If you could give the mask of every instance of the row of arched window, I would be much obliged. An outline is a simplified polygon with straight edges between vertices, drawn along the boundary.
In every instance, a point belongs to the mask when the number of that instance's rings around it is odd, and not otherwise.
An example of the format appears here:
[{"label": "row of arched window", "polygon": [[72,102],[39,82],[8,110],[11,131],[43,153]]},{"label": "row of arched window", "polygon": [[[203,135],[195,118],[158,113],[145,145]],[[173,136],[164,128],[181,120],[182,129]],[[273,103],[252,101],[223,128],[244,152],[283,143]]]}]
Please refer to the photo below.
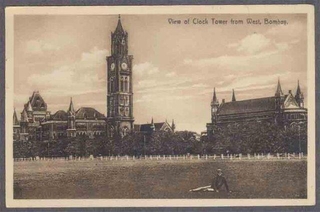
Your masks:
[{"label": "row of arched window", "polygon": [[[120,92],[129,92],[130,88],[130,81],[129,76],[122,76],[120,79]],[[116,81],[114,77],[112,77],[110,78],[109,89],[111,93],[112,93],[117,91],[116,86]]]}]

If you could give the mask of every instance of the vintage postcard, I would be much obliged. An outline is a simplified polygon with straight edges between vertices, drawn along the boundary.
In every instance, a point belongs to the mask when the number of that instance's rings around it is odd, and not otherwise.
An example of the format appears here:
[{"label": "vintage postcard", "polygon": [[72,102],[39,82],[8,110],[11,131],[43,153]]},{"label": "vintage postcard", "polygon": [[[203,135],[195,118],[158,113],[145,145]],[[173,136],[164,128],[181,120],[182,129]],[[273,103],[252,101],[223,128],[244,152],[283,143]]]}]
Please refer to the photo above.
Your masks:
[{"label": "vintage postcard", "polygon": [[315,76],[314,7],[309,5],[259,6],[154,6],[116,7],[24,7],[6,8],[6,207],[182,207],[315,205]]}]

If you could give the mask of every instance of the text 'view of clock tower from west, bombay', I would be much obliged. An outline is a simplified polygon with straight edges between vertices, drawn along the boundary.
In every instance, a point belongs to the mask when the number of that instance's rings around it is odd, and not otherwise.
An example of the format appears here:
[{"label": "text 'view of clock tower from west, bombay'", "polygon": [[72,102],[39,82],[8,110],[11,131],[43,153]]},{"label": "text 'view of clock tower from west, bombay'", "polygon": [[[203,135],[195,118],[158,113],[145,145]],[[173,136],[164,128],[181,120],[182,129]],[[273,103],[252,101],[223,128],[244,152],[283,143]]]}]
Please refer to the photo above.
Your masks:
[{"label": "text 'view of clock tower from west, bombay'", "polygon": [[107,132],[110,137],[112,137],[117,134],[122,136],[126,135],[129,131],[133,130],[133,124],[134,120],[133,113],[133,98],[132,75],[132,64],[133,56],[128,54],[128,34],[123,28],[121,22],[120,15],[119,18],[118,23],[115,31],[111,35],[111,56],[106,57],[107,63]]}]

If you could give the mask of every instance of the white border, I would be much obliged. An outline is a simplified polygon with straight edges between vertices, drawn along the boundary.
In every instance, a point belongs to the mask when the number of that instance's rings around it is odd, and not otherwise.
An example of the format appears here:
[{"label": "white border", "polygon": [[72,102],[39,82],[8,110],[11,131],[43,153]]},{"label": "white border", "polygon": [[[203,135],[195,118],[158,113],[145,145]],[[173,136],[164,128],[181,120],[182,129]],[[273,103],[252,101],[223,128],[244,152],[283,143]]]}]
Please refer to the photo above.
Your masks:
[{"label": "white border", "polygon": [[[6,25],[6,70],[5,74],[6,100],[6,157],[6,206],[19,208],[24,207],[206,207],[229,206],[290,206],[314,205],[315,203],[315,141],[315,42],[314,5],[248,5],[232,6],[227,6],[120,6],[62,7],[7,7],[5,11]],[[14,43],[13,39],[14,31],[14,15],[54,15],[103,15],[126,14],[227,14],[231,14],[279,14],[304,13],[308,14],[307,28],[308,30],[308,130],[308,184],[307,199],[213,199],[182,199],[89,199],[81,199],[73,200],[69,199],[39,200],[19,200],[13,199],[13,132],[12,128],[13,124],[12,116],[13,112],[13,51]]]}]

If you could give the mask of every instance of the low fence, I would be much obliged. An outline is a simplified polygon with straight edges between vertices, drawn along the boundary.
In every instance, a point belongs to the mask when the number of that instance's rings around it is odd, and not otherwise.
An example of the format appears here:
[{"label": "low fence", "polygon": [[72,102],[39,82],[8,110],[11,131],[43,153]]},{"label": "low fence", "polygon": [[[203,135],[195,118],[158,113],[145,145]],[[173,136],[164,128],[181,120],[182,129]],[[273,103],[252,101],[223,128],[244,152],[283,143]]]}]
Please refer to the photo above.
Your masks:
[{"label": "low fence", "polygon": [[300,160],[308,158],[304,153],[279,153],[271,154],[272,153],[265,154],[261,153],[255,154],[232,154],[196,155],[157,155],[135,156],[130,156],[126,155],[122,156],[95,156],[91,155],[88,157],[76,157],[72,156],[66,157],[42,157],[18,158],[14,158],[14,161],[51,161],[55,160],[60,161],[87,161],[91,160],[110,161],[148,160],[159,160],[157,161],[166,160],[212,160],[210,161],[219,160],[286,160]]}]

